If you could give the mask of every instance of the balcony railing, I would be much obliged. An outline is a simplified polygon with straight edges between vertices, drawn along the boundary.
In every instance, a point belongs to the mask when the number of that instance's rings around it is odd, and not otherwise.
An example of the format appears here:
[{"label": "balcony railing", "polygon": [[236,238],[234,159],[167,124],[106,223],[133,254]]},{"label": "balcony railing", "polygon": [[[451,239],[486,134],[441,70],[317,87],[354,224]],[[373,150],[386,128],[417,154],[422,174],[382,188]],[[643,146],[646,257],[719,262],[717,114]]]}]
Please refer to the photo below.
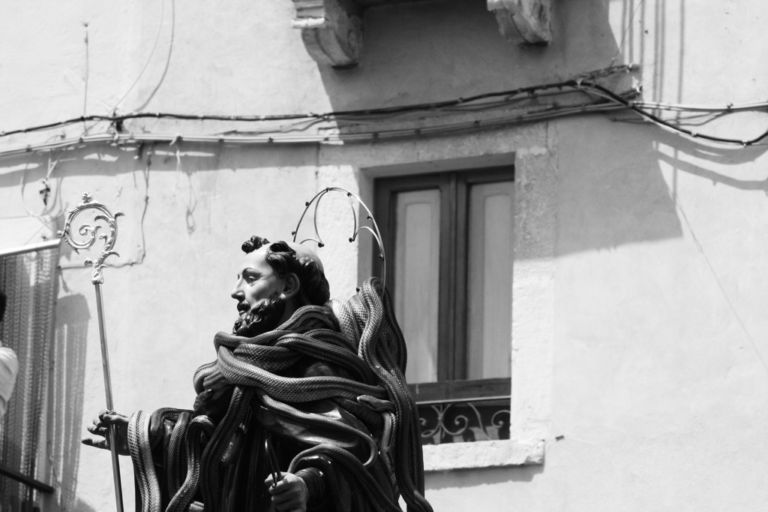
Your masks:
[{"label": "balcony railing", "polygon": [[510,411],[510,379],[488,379],[469,381],[453,381],[410,385],[418,410],[422,444],[435,444],[503,439],[509,439]]}]

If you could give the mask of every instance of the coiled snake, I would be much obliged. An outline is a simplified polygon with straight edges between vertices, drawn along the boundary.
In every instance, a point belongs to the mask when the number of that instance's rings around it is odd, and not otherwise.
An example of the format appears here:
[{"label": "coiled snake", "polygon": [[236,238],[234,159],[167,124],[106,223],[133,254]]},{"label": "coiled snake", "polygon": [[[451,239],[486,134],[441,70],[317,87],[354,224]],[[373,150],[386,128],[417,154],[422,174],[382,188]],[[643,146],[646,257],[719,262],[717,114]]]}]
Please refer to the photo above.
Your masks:
[{"label": "coiled snake", "polygon": [[[385,289],[375,277],[364,282],[360,292],[339,307],[307,306],[298,309],[289,320],[274,330],[249,339],[219,332],[214,339],[218,360],[199,367],[193,378],[198,397],[217,396],[229,401],[222,417],[186,411],[176,413],[163,459],[164,473],[158,471],[156,439],[154,450],[149,415],[138,410],[129,421],[128,439],[139,495],[136,509],[145,512],[201,510],[208,512],[252,510],[257,500],[252,496],[237,496],[233,486],[237,484],[246,489],[245,494],[256,494],[261,481],[245,482],[266,456],[252,441],[271,428],[296,433],[306,447],[293,457],[286,471],[293,473],[307,467],[322,469],[329,495],[341,478],[352,491],[351,502],[327,509],[342,512],[399,511],[398,495],[404,499],[409,512],[432,512],[424,496],[423,463],[415,406],[405,383],[406,347]],[[291,370],[303,361],[315,361],[339,370],[330,375],[293,375]],[[342,415],[318,412],[314,404],[331,403],[342,408]],[[230,462],[244,457],[246,469]],[[247,446],[251,457],[242,455]]]}]

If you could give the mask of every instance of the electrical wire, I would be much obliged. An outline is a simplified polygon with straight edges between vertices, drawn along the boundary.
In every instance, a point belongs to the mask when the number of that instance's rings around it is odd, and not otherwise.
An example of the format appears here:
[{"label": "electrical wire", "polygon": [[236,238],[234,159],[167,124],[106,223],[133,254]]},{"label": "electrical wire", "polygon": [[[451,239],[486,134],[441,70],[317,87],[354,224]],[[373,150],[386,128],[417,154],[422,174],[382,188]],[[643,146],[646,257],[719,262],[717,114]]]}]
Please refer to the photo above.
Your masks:
[{"label": "electrical wire", "polygon": [[[626,38],[634,21],[636,15],[639,8],[644,4],[644,0],[637,0],[628,13],[625,24],[622,29],[621,38],[615,54],[610,61],[612,66],[615,63],[624,50],[624,46],[626,42]],[[624,9],[628,8],[625,1],[624,5]]]},{"label": "electrical wire", "polygon": [[675,125],[663,119],[649,111],[637,106],[631,101],[624,98],[603,86],[594,82],[579,82],[578,86],[592,91],[614,102],[622,105],[659,126],[668,130],[686,135],[695,139],[702,139],[714,142],[729,144],[738,144],[745,147],[753,145],[768,137],[768,130],[763,131],[762,133],[750,139],[738,139],[726,137],[721,137],[702,133]]},{"label": "electrical wire", "polygon": [[[768,110],[768,102],[758,102],[740,105],[728,104],[724,106],[688,105],[634,101],[640,89],[617,93],[598,83],[596,79],[634,70],[634,65],[619,65],[587,73],[568,80],[441,101],[365,109],[341,110],[322,113],[308,113],[261,115],[188,114],[165,112],[135,112],[119,115],[89,115],[0,133],[0,138],[56,128],[87,120],[109,123],[113,131],[95,136],[85,135],[35,145],[34,150],[48,150],[74,147],[84,143],[105,142],[117,145],[145,142],[171,142],[183,139],[179,134],[135,134],[122,132],[124,120],[161,119],[255,123],[283,123],[278,126],[247,130],[231,130],[218,134],[183,136],[185,141],[243,144],[264,143],[342,143],[394,137],[447,133],[523,123],[565,116],[626,109],[666,130],[696,139],[725,144],[735,144],[744,147],[757,144],[768,136],[768,130],[753,138],[741,139],[709,135],[685,126],[693,124],[692,119],[698,118],[698,127],[727,114],[742,111]],[[360,123],[387,120],[412,113],[430,113],[431,126],[418,128],[371,129],[368,125],[357,132],[348,125],[341,128],[343,133],[294,135],[324,122]],[[536,107],[524,112],[509,112],[497,119],[477,119],[456,123],[435,121],[436,116],[516,108],[527,102]],[[555,101],[540,105],[540,99],[583,92],[590,100],[588,104],[562,105]],[[32,145],[0,152],[0,157],[32,151]],[[675,112],[678,118],[674,123],[660,116],[662,111]]]},{"label": "electrical wire", "polygon": [[193,143],[208,143],[238,145],[263,144],[338,144],[404,138],[416,136],[438,135],[491,129],[500,127],[561,117],[618,110],[624,108],[611,103],[603,102],[598,104],[588,104],[565,108],[551,108],[487,120],[471,120],[418,128],[403,128],[381,129],[374,131],[346,132],[342,134],[293,134],[289,133],[278,135],[273,131],[263,134],[230,130],[226,134],[181,136],[177,133],[172,134],[164,133],[138,134],[128,133],[107,133],[60,140],[34,146],[30,145],[0,152],[0,159],[34,151],[48,151],[62,149],[74,149],[97,143],[105,143],[118,147],[127,146],[140,146],[145,143],[173,143],[181,141]]},{"label": "electrical wire", "polygon": [[695,111],[706,112],[731,112],[761,110],[768,109],[768,102],[758,102],[736,105],[732,103],[722,106],[686,104],[673,104],[657,102],[653,102],[633,101],[633,105],[639,108],[648,109],[655,109],[673,111],[682,111],[691,112]]},{"label": "electrical wire", "polygon": [[157,32],[155,36],[154,42],[146,61],[143,67],[131,85],[114,105],[111,111],[116,112],[118,108],[138,83],[148,68],[158,47],[165,17],[165,1],[161,0],[161,9]]},{"label": "electrical wire", "polygon": [[[29,209],[25,201],[25,195],[27,175],[30,170],[28,162],[21,174],[19,189],[21,202],[22,206],[27,214],[26,218],[34,218],[41,226],[33,235],[30,240],[45,228],[49,233],[53,231],[53,223],[50,215],[54,207],[55,202],[49,205],[46,197],[43,198],[44,208],[40,213],[35,213]],[[49,155],[46,177],[42,180],[49,192],[48,182],[54,169],[58,163],[58,160],[51,160]]]},{"label": "electrical wire", "polygon": [[170,66],[170,64],[174,46],[175,34],[175,25],[176,21],[175,14],[175,0],[171,0],[171,28],[169,45],[164,68],[162,73],[157,83],[149,95],[141,105],[135,110],[139,111],[143,110],[149,103],[158,91],[164,81]]},{"label": "electrical wire", "polygon": [[[90,60],[88,22],[83,22],[84,36],[85,62],[84,64],[85,68],[84,72],[83,111],[83,116],[85,116],[87,109],[88,92],[90,69]],[[84,130],[87,134],[87,129],[84,125]]]},{"label": "electrical wire", "polygon": [[[303,120],[311,119],[330,120],[351,116],[355,117],[374,116],[425,111],[437,111],[441,109],[501,97],[516,97],[524,95],[536,96],[547,90],[575,89],[576,80],[572,79],[564,81],[480,94],[448,100],[376,108],[343,110],[320,113],[309,113],[262,115],[189,114],[166,112],[134,112],[125,114],[99,115],[101,114],[85,115],[54,122],[8,131],[0,131],[0,137],[36,132],[69,125],[85,121],[104,121],[114,125],[128,120],[145,119],[164,119],[202,121],[260,122]],[[621,65],[591,73],[583,74],[584,78],[595,78],[619,72],[631,72],[632,65]]]}]

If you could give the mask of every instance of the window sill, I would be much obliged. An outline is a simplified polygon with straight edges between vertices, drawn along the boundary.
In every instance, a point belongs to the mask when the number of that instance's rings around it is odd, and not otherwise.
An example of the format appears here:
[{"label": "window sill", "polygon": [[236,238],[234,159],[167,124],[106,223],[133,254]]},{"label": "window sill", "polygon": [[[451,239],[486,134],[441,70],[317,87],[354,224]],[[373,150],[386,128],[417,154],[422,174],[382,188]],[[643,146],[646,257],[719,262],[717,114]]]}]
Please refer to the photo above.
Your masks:
[{"label": "window sill", "polygon": [[540,464],[544,462],[545,443],[543,439],[534,441],[526,442],[507,440],[495,440],[460,443],[449,443],[437,445],[427,445],[423,446],[425,472],[432,472],[450,470]]}]

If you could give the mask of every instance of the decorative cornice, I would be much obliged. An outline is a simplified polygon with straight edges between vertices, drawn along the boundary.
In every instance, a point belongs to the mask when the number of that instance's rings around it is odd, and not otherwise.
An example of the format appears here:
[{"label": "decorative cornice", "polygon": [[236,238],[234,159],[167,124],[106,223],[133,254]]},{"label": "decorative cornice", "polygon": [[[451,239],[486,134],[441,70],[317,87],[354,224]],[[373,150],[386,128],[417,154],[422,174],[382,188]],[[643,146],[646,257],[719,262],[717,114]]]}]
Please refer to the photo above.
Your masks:
[{"label": "decorative cornice", "polygon": [[488,0],[487,4],[488,10],[495,14],[501,34],[508,40],[515,38],[519,33],[527,44],[548,44],[552,40],[551,21],[551,0]]},{"label": "decorative cornice", "polygon": [[359,10],[352,2],[340,0],[293,0],[296,10],[296,16],[292,23],[293,27],[301,30],[304,43],[311,56],[319,63],[328,64],[336,68],[343,68],[352,67],[357,64],[362,44],[362,21]]}]

